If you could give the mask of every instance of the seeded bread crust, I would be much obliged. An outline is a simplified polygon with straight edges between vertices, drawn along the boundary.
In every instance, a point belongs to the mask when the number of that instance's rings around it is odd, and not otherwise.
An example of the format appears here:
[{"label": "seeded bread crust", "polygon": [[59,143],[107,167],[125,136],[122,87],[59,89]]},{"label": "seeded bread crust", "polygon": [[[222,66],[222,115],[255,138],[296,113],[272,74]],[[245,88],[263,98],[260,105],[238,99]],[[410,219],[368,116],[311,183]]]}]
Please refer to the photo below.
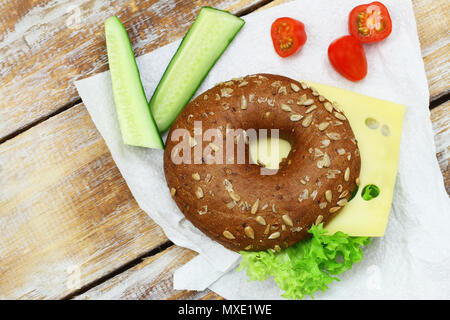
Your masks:
[{"label": "seeded bread crust", "polygon": [[[169,131],[164,157],[164,169],[168,186],[175,201],[188,220],[209,237],[232,250],[258,251],[268,249],[280,250],[309,237],[308,229],[314,224],[330,221],[345,205],[358,183],[361,163],[357,142],[348,121],[338,106],[322,96],[313,88],[309,88],[304,84],[283,76],[267,74],[256,74],[222,83],[205,92],[189,103],[179,115]],[[260,166],[253,164],[227,164],[225,158],[226,128],[233,129],[279,129],[280,137],[290,142],[292,150],[275,175],[260,175]],[[211,143],[202,141],[202,132],[194,132],[194,121],[201,121],[203,133],[210,128],[219,130],[222,134],[223,144],[216,140]],[[191,152],[191,161],[201,164],[175,164],[171,159],[171,155],[184,154],[188,148]],[[183,147],[174,133],[176,129],[186,129],[190,132],[189,146],[182,151]],[[206,164],[211,160],[204,155],[209,153],[224,160],[223,164]],[[249,147],[241,136],[247,156]],[[241,143],[238,137],[234,143]]]}]

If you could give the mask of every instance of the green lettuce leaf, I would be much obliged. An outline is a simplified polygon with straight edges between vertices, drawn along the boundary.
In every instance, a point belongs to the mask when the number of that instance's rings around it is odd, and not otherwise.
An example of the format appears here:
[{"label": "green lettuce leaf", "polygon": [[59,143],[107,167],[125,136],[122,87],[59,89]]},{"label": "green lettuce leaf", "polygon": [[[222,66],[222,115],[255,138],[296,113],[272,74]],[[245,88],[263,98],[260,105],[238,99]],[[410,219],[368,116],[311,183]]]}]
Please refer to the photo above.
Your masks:
[{"label": "green lettuce leaf", "polygon": [[272,276],[277,284],[284,292],[283,297],[291,299],[302,299],[306,294],[314,298],[313,294],[319,290],[325,291],[333,280],[339,281],[338,275],[362,260],[363,256],[362,246],[370,244],[370,237],[352,237],[342,232],[338,232],[333,235],[326,235],[327,231],[323,227],[323,223],[317,226],[313,225],[308,232],[314,235],[309,239],[305,240],[279,252],[271,250],[256,252],[247,252],[241,251],[242,259],[238,272],[245,269],[251,280],[262,281]]}]

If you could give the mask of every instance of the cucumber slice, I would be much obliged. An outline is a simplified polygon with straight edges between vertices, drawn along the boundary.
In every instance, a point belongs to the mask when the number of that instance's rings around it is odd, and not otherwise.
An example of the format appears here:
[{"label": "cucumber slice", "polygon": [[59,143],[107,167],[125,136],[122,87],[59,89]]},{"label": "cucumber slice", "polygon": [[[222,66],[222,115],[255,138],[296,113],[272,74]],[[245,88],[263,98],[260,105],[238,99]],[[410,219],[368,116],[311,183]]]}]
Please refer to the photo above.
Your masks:
[{"label": "cucumber slice", "polygon": [[199,13],[193,24],[185,36],[162,77],[150,101],[150,107],[160,132],[166,131],[171,125],[181,111],[190,100],[195,93],[205,77],[245,23],[245,21],[227,12],[209,7],[203,7]]},{"label": "cucumber slice", "polygon": [[126,31],[118,18],[114,16],[109,18],[105,22],[105,32],[109,65],[111,75],[114,99],[115,103],[121,132],[124,143],[129,145],[160,149],[164,149],[164,145],[160,136],[155,122],[151,114],[147,99],[142,84],[132,48]]}]

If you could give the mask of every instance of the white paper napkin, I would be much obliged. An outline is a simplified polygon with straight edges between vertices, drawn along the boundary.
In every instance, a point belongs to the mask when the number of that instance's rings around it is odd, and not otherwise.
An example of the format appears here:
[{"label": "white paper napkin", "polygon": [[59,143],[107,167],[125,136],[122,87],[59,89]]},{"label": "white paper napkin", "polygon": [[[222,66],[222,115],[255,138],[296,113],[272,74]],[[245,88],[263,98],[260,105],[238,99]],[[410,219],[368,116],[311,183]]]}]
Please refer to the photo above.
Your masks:
[{"label": "white paper napkin", "polygon": [[[342,281],[333,283],[327,291],[316,296],[323,299],[416,298],[450,298],[450,205],[435,155],[435,149],[428,105],[429,94],[420,49],[412,5],[409,0],[383,1],[389,9],[393,23],[393,31],[389,38],[380,43],[365,46],[369,68],[368,75],[363,81],[356,83],[345,80],[332,69],[327,58],[327,49],[332,40],[348,33],[347,18],[351,8],[361,4],[360,0],[323,1],[299,0],[245,16],[246,24],[203,82],[198,94],[218,83],[232,78],[260,72],[280,74],[293,78],[325,83],[367,95],[407,105],[404,124],[398,175],[389,224],[384,237],[375,239],[366,249],[363,261],[341,276]],[[281,293],[272,279],[262,282],[249,282],[244,272],[234,272],[240,256],[206,237],[185,218],[172,200],[164,178],[162,151],[126,146],[122,142],[113,99],[109,72],[105,72],[77,82],[77,89],[95,124],[106,142],[117,165],[141,208],[164,229],[166,234],[175,244],[197,251],[200,255],[175,272],[174,285],[176,289],[202,290],[208,287],[228,299],[279,299]],[[293,17],[305,23],[309,39],[299,54],[285,59],[279,58],[273,49],[270,37],[270,26],[275,19],[282,16]],[[138,58],[138,64],[147,96],[150,97],[178,45],[178,41]]]}]

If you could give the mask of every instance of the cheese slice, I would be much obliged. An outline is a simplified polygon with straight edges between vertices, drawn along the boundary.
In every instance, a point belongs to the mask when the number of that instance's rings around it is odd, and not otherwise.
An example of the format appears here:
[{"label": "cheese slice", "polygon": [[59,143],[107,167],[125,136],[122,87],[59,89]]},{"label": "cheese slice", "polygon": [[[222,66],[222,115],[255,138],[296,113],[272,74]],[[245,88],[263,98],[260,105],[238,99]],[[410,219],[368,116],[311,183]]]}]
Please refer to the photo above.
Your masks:
[{"label": "cheese slice", "polygon": [[[314,83],[308,83],[329,100],[336,101],[345,114],[350,123],[358,143],[361,159],[360,186],[356,195],[326,227],[330,234],[341,231],[352,236],[362,236],[379,237],[384,235],[387,224],[392,201],[398,163],[403,117],[406,107],[398,104],[366,96],[326,85]],[[291,148],[289,142],[280,139],[278,148],[271,148],[272,139],[259,139],[250,144],[250,155],[255,163],[262,162],[267,168],[276,169],[282,158],[287,157]],[[363,188],[370,184],[376,185],[380,191],[378,196],[370,200],[364,200],[361,195]]]},{"label": "cheese slice", "polygon": [[[352,236],[362,236],[379,237],[384,235],[387,224],[392,201],[398,165],[403,117],[406,110],[406,106],[355,93],[327,85],[306,82],[329,100],[336,101],[349,121],[358,142],[361,159],[360,186],[356,195],[325,228],[332,234],[340,230]],[[363,188],[370,184],[376,185],[380,190],[379,196],[370,200],[364,200],[361,195]]]}]

